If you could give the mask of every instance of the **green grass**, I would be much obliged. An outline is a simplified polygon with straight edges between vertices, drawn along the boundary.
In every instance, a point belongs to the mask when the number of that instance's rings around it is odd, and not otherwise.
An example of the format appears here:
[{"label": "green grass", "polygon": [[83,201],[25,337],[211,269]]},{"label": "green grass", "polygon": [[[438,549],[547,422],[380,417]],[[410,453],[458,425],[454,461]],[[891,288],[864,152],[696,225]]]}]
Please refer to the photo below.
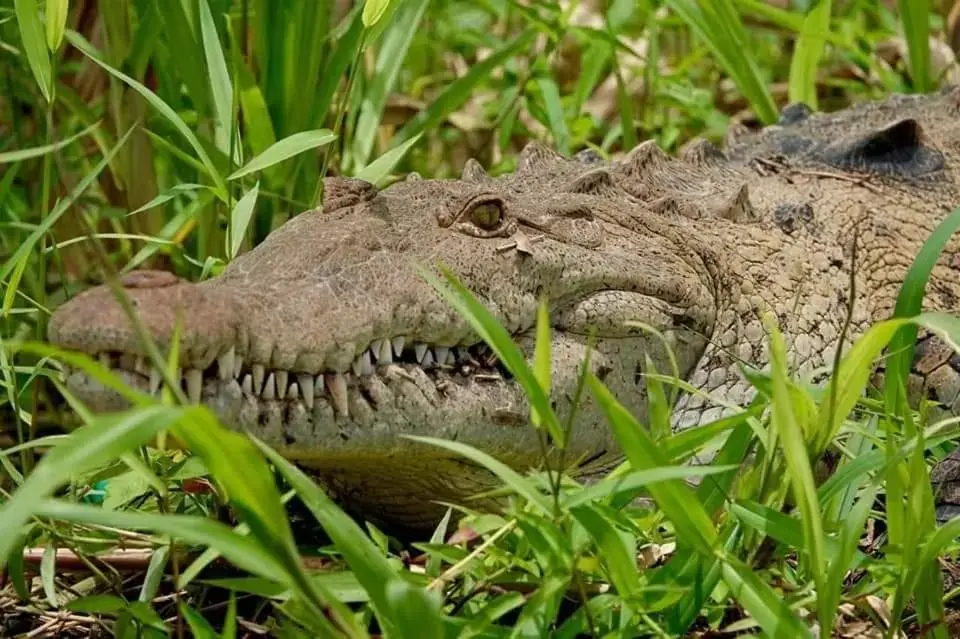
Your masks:
[{"label": "green grass", "polygon": [[[760,0],[611,2],[595,22],[579,21],[575,3],[365,2],[336,13],[329,4],[283,0],[204,0],[158,4],[134,0],[81,6],[64,0],[0,0],[0,275],[3,297],[0,342],[4,450],[0,454],[0,560],[10,582],[0,593],[0,615],[36,628],[66,610],[80,628],[107,627],[118,636],[236,636],[240,621],[262,624],[281,636],[621,636],[681,637],[709,629],[792,638],[862,620],[892,638],[901,630],[943,638],[956,593],[946,591],[938,564],[956,556],[957,520],[936,526],[928,469],[957,439],[956,424],[926,422],[900,395],[919,326],[957,347],[960,319],[919,311],[930,269],[960,222],[956,211],[928,238],[904,285],[894,316],[860,337],[821,388],[809,389],[791,376],[782,339],[770,324],[771,372],[749,377],[760,393],[753,406],[680,434],[670,432],[672,401],[683,382],[652,371],[645,380],[652,408],[640,424],[583,365],[580,391],[598,402],[626,456],[624,465],[594,484],[580,485],[558,463],[525,475],[460,442],[419,438],[490,468],[511,497],[501,512],[469,515],[470,540],[456,539],[445,520],[430,538],[403,548],[374,527],[348,518],[315,483],[263,443],[223,428],[207,408],[188,405],[171,375],[178,353],[151,352],[167,373],[161,401],[135,392],[87,357],[59,352],[42,342],[49,312],[91,276],[115,285],[118,272],[158,265],[195,280],[210,277],[289,218],[321,202],[321,175],[353,175],[383,186],[402,173],[455,177],[469,156],[494,173],[510,170],[523,143],[542,138],[567,153],[588,146],[609,155],[651,138],[671,152],[698,135],[718,141],[737,118],[771,123],[784,103],[800,100],[830,108],[896,91],[930,91],[940,83],[924,44],[944,23],[924,2],[899,2],[897,15],[867,0],[807,2],[782,10]],[[451,274],[425,275],[470,323],[524,388],[541,444],[562,448],[578,424],[560,420],[550,406],[548,306],[541,305],[534,357],[528,363],[503,327]],[[93,415],[61,388],[61,363],[82,369],[128,396],[134,407],[116,415]],[[300,549],[286,507],[297,496],[309,528],[323,530],[328,545]],[[65,436],[50,397],[62,393],[82,425]],[[115,569],[121,553],[140,549],[151,554],[131,579]],[[874,55],[879,44],[901,34],[910,56],[891,62]],[[884,389],[865,396],[873,363],[889,351]],[[72,550],[84,571],[63,571],[54,549]],[[706,448],[717,451],[709,465],[686,465]]]}]

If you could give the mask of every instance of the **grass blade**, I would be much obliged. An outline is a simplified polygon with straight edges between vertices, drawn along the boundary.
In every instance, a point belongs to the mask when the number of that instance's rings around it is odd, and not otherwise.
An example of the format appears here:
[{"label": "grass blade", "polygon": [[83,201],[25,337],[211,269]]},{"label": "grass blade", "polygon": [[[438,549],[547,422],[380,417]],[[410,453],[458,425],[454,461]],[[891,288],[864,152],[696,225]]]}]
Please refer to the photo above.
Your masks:
[{"label": "grass blade", "polygon": [[767,584],[748,566],[733,557],[728,557],[723,560],[722,570],[724,580],[730,589],[731,593],[771,639],[799,639],[803,637],[812,638],[812,633],[789,607],[786,601]]},{"label": "grass blade", "polygon": [[932,81],[931,74],[929,34],[929,22],[931,9],[929,0],[897,0],[897,8],[901,19],[903,31],[908,47],[908,59],[910,67],[913,89],[918,93],[925,93],[931,90]]},{"label": "grass blade", "polygon": [[231,213],[227,236],[229,243],[227,254],[229,260],[233,260],[237,255],[246,236],[247,230],[252,219],[259,191],[259,181],[236,203]]},{"label": "grass blade", "polygon": [[463,443],[425,436],[405,435],[405,438],[446,449],[465,457],[489,470],[504,482],[504,484],[548,515],[553,514],[550,502],[545,495],[537,490],[532,483],[508,466],[484,452]]},{"label": "grass blade", "polygon": [[[717,542],[717,533],[709,516],[696,496],[682,481],[673,479],[649,485],[649,493],[675,526],[677,537],[688,543],[703,555],[712,556]],[[633,468],[645,470],[668,466],[669,461],[666,455],[628,411],[614,399],[609,390],[592,374],[588,374],[588,383],[598,403],[614,431],[617,441]]]},{"label": "grass blade", "polygon": [[20,162],[24,160],[42,156],[69,146],[77,140],[89,134],[101,124],[98,121],[79,132],[67,138],[51,144],[8,152],[0,153],[0,164]]},{"label": "grass blade", "polygon": [[817,73],[829,32],[832,6],[832,0],[819,0],[809,9],[791,59],[788,91],[790,103],[804,102],[815,111],[818,109],[816,79]]},{"label": "grass blade", "polygon": [[121,453],[142,445],[192,412],[193,409],[156,405],[105,416],[90,424],[79,428],[45,455],[10,499],[0,510],[0,569],[20,537],[21,529],[31,516],[37,514],[36,506],[72,476],[116,458]]},{"label": "grass blade", "polygon": [[411,147],[417,143],[423,134],[419,133],[401,144],[387,151],[371,163],[356,173],[354,177],[364,180],[377,186],[382,186],[386,178],[400,161],[404,157]]},{"label": "grass blade", "polygon": [[328,129],[317,129],[293,134],[273,144],[259,155],[255,157],[243,167],[229,175],[227,179],[231,181],[272,166],[308,150],[314,149],[328,144],[336,139],[336,135]]},{"label": "grass blade", "polygon": [[216,120],[215,133],[215,142],[218,149],[226,156],[230,157],[230,130],[232,122],[232,104],[233,88],[208,0],[201,0],[199,4],[200,22],[202,40]]},{"label": "grass blade", "polygon": [[44,30],[40,19],[37,0],[15,0],[14,5],[22,42],[29,66],[44,98],[49,104],[52,100],[53,81],[50,55],[45,43]]},{"label": "grass blade", "polygon": [[101,59],[93,47],[74,32],[68,32],[68,40],[88,58],[111,75],[123,82],[136,91],[178,131],[187,141],[193,149],[215,186],[215,191],[222,201],[228,201],[228,193],[226,185],[216,166],[197,137],[176,112],[152,91],[136,80],[111,66]]}]

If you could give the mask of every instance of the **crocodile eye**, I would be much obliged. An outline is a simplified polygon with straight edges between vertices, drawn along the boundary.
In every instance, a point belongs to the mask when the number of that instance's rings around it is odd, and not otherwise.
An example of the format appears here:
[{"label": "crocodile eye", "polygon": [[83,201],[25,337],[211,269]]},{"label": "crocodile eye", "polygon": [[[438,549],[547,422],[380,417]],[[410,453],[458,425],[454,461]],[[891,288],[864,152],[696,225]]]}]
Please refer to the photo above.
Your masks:
[{"label": "crocodile eye", "polygon": [[502,217],[502,212],[500,204],[496,202],[483,202],[474,207],[471,212],[471,221],[478,227],[485,230],[490,230],[494,229],[500,225]]}]

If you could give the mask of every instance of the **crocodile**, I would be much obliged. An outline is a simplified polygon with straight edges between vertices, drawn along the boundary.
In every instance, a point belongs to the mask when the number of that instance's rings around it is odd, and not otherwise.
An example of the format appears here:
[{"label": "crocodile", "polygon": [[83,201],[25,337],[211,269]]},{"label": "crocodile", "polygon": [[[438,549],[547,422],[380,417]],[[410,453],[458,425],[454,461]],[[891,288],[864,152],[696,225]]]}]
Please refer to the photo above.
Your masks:
[{"label": "crocodile", "polygon": [[[872,323],[890,317],[905,273],[930,233],[960,201],[960,86],[925,95],[893,95],[830,113],[816,113],[802,104],[787,105],[775,124],[753,131],[734,126],[721,147],[698,137],[672,157],[650,140],[610,160],[587,148],[567,157],[536,141],[518,153],[514,172],[493,176],[471,159],[458,179],[426,179],[414,173],[381,189],[356,178],[324,177],[324,206],[295,216],[212,278],[197,283],[160,270],[133,270],[119,280],[140,321],[162,348],[168,348],[175,323],[180,322],[180,379],[189,401],[206,403],[228,427],[253,433],[313,474],[349,511],[375,521],[414,527],[434,525],[450,503],[477,507],[470,497],[498,485],[490,473],[455,453],[404,436],[427,435],[469,444],[518,469],[537,467],[544,454],[522,390],[463,317],[424,279],[422,270],[445,266],[488,308],[528,356],[532,356],[539,303],[546,299],[551,326],[552,402],[561,420],[571,412],[584,357],[617,399],[644,424],[647,414],[645,372],[651,365],[661,372],[675,372],[700,392],[681,394],[673,409],[675,430],[706,423],[752,401],[755,391],[742,374],[743,363],[762,369],[768,362],[765,316],[775,318],[786,342],[794,373],[814,381]],[[156,393],[161,379],[109,287],[100,283],[73,297],[54,311],[47,330],[52,344],[98,357],[131,384]],[[574,474],[610,468],[623,457],[594,397],[581,394],[565,458]],[[960,358],[932,338],[919,342],[910,388],[933,397],[947,410],[960,409]],[[960,297],[958,242],[950,241],[927,286],[924,309],[953,312]],[[65,386],[95,411],[121,408],[123,399],[74,370]]]}]

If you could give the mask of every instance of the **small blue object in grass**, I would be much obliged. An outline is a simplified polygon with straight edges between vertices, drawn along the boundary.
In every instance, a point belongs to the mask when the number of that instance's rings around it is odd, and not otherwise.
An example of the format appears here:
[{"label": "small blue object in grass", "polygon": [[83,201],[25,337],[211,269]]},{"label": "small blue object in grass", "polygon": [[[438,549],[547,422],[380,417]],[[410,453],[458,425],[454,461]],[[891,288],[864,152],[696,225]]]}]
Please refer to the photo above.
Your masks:
[{"label": "small blue object in grass", "polygon": [[84,502],[98,504],[102,504],[105,499],[108,481],[106,480],[100,480],[95,482],[91,489],[84,494],[83,499]]}]

